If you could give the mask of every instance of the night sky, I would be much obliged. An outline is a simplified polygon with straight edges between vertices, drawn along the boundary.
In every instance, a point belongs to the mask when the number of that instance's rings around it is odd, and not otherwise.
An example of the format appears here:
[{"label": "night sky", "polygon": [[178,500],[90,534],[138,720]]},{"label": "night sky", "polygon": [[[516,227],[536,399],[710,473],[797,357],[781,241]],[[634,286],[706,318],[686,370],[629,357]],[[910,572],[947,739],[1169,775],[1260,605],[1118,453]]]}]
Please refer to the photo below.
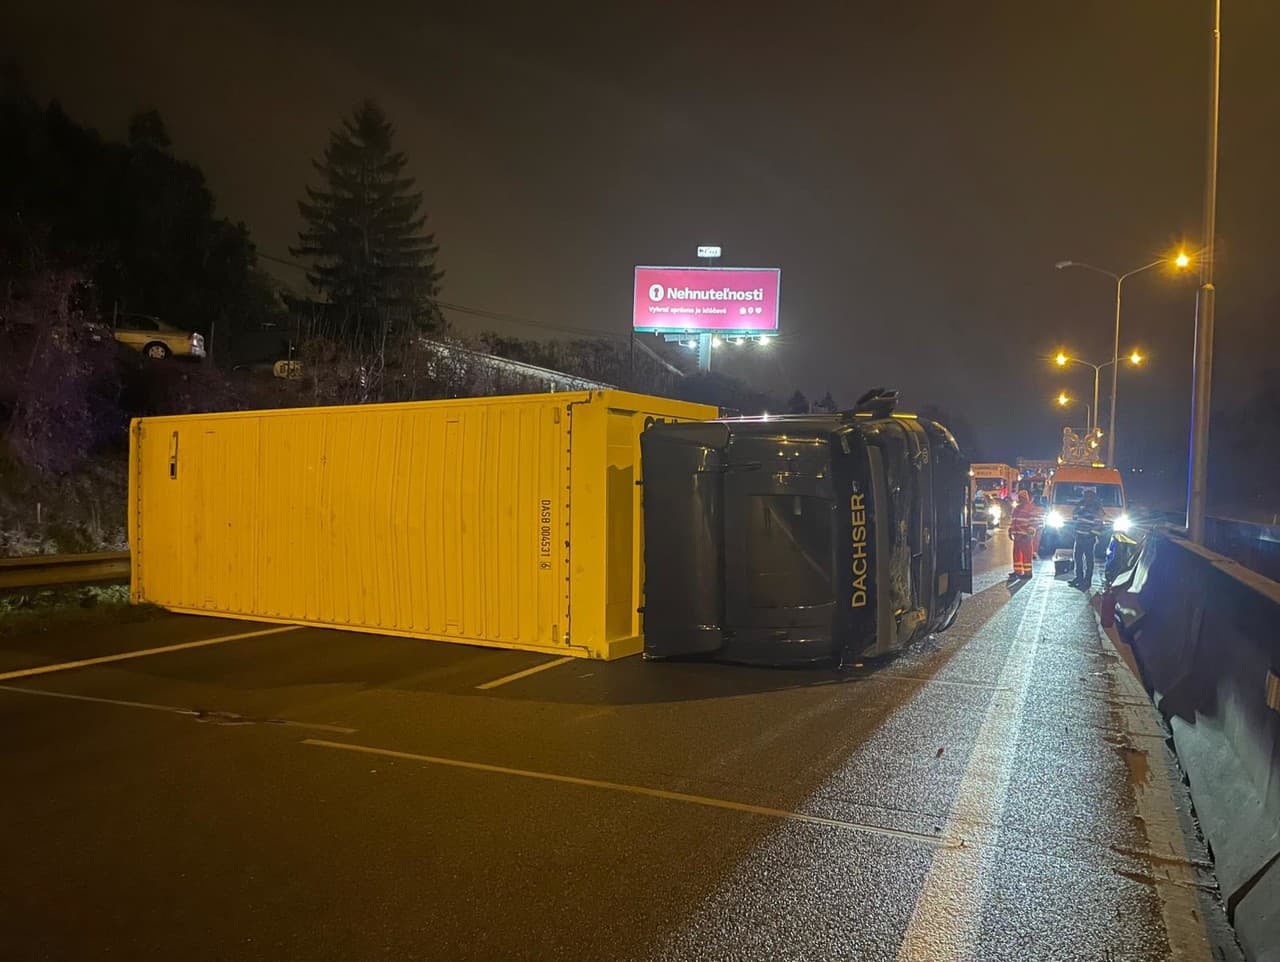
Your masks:
[{"label": "night sky", "polygon": [[[1052,456],[1065,420],[1050,400],[1060,388],[1087,396],[1092,376],[1079,367],[1065,377],[1039,359],[1061,344],[1097,361],[1110,357],[1113,291],[1107,278],[1053,267],[1070,258],[1125,272],[1183,243],[1200,244],[1210,0],[1101,0],[1097,2],[654,3],[536,4],[161,2],[19,2],[0,13],[0,53],[17,61],[37,97],[58,97],[74,118],[121,137],[130,112],[154,105],[166,119],[178,155],[202,165],[224,215],[247,222],[262,252],[285,257],[299,226],[295,203],[334,122],[365,95],[379,100],[396,123],[440,244],[447,301],[576,327],[627,332],[633,265],[692,262],[697,243],[722,244],[725,265],[781,267],[783,341],[770,361],[726,354],[716,363],[778,393],[831,391],[845,404],[873,383],[900,387],[909,406],[932,402],[967,417],[989,457]],[[1249,393],[1267,366],[1277,366],[1280,232],[1280,89],[1273,60],[1280,8],[1273,0],[1225,0],[1224,29],[1217,398],[1222,403]],[[1138,344],[1152,357],[1149,370],[1121,374],[1120,461],[1181,461],[1185,447],[1196,280],[1148,273],[1127,283],[1122,348]]]}]

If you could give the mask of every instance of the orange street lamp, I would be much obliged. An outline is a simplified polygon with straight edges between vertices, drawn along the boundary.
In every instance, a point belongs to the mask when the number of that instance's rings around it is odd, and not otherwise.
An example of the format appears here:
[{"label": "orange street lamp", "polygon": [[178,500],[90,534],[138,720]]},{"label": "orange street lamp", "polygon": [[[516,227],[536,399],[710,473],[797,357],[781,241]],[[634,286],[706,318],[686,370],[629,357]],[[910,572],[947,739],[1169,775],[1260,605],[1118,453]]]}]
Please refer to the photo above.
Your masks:
[{"label": "orange street lamp", "polygon": [[[1070,364],[1076,364],[1090,368],[1095,372],[1092,411],[1100,413],[1099,402],[1100,374],[1102,369],[1113,365],[1114,361],[1107,361],[1100,364],[1095,364],[1067,354],[1064,350],[1060,349],[1052,358],[1055,364],[1060,367],[1064,367]],[[1146,358],[1135,348],[1124,360],[1135,366],[1141,365]],[[1088,424],[1086,428],[1092,432],[1100,427],[1095,423]]]},{"label": "orange street lamp", "polygon": [[[1075,400],[1064,392],[1061,392],[1056,399],[1059,406],[1064,407],[1074,404],[1082,404],[1086,409],[1086,417],[1088,425],[1092,423],[1093,408],[1087,402]],[[1093,428],[1086,427],[1086,433],[1091,433]],[[1093,446],[1096,447],[1096,441]]]},{"label": "orange street lamp", "polygon": [[1089,270],[1111,278],[1115,283],[1115,326],[1112,363],[1112,380],[1109,417],[1108,464],[1114,465],[1115,445],[1115,429],[1118,383],[1118,371],[1122,289],[1124,281],[1133,276],[1162,265],[1171,264],[1178,270],[1186,269],[1191,263],[1191,257],[1184,251],[1179,251],[1173,258],[1163,257],[1124,273],[1116,273],[1087,263],[1068,260],[1060,261],[1055,265],[1057,269],[1078,268]]}]

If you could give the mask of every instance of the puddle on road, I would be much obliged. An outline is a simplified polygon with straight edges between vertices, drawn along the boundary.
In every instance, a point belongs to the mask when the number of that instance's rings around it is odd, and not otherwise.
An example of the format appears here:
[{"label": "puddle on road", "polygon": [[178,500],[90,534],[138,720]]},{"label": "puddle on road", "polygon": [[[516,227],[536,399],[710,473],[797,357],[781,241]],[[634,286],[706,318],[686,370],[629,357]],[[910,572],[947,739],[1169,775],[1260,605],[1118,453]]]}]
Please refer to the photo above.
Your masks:
[{"label": "puddle on road", "polygon": [[1131,786],[1144,786],[1150,782],[1150,766],[1147,752],[1127,745],[1117,746],[1117,750],[1125,762],[1128,770],[1128,779]]},{"label": "puddle on road", "polygon": [[1126,765],[1128,784],[1136,788],[1149,784],[1151,777],[1149,755],[1146,750],[1134,747],[1127,735],[1117,732],[1109,732],[1103,736],[1103,740],[1119,755]]}]

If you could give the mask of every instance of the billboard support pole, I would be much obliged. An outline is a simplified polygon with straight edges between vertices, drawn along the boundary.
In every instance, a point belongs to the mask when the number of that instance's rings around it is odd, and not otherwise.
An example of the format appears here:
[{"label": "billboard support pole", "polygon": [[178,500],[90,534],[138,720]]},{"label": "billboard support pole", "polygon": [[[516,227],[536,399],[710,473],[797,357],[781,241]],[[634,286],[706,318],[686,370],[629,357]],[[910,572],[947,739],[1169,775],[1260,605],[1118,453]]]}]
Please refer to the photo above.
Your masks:
[{"label": "billboard support pole", "polygon": [[711,369],[712,334],[708,332],[703,332],[698,335],[698,369],[699,373],[709,373]]}]

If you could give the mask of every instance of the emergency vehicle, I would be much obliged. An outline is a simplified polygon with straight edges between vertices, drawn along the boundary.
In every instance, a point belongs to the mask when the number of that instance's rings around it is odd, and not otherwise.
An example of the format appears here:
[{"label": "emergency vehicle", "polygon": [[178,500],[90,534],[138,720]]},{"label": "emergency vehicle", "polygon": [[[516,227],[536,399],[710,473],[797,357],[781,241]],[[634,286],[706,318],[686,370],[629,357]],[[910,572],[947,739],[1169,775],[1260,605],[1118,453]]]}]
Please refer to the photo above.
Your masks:
[{"label": "emergency vehicle", "polygon": [[999,527],[1002,521],[1007,520],[1008,510],[1015,496],[1018,472],[1014,467],[1005,464],[991,463],[974,463],[970,467],[971,490],[971,502],[981,490],[987,502],[988,522],[993,529]]},{"label": "emergency vehicle", "polygon": [[1104,553],[1113,532],[1127,533],[1132,529],[1122,475],[1117,469],[1096,464],[1091,466],[1077,465],[1062,465],[1055,469],[1046,486],[1047,503],[1044,528],[1039,549],[1042,557],[1051,557],[1059,548],[1072,548],[1074,540],[1074,532],[1071,520],[1074,511],[1090,490],[1097,494],[1105,522],[1104,532],[1098,540],[1099,557]]}]

